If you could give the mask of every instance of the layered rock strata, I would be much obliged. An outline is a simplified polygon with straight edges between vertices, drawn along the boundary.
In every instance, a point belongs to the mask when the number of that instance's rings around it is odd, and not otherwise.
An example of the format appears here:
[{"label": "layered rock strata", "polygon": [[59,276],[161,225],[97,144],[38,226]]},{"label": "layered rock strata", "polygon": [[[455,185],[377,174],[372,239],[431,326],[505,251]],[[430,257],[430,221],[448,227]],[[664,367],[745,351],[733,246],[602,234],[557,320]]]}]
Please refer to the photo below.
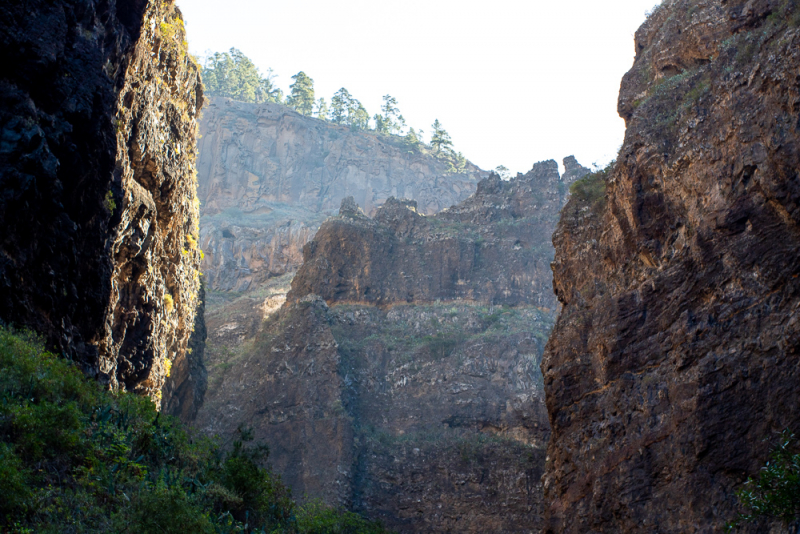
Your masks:
[{"label": "layered rock strata", "polygon": [[311,240],[322,222],[335,212],[343,198],[352,195],[369,215],[391,196],[415,199],[424,214],[435,213],[462,200],[474,192],[476,182],[486,174],[469,163],[462,172],[448,172],[448,162],[419,147],[406,144],[402,138],[361,131],[305,116],[278,104],[249,104],[216,97],[205,110],[201,125],[200,154],[198,162],[202,216],[201,243],[206,255],[202,268],[211,290],[248,290],[276,276],[295,271],[302,262],[302,247]]},{"label": "layered rock strata", "polygon": [[570,184],[560,178],[555,161],[538,163],[531,172],[506,183],[495,176],[479,182],[475,196],[435,216],[420,215],[414,202],[389,198],[372,219],[364,215],[352,198],[343,200],[339,216],[326,221],[304,251],[305,262],[292,282],[287,302],[275,313],[267,310],[286,293],[277,284],[256,298],[248,295],[218,303],[209,315],[209,393],[195,424],[230,441],[240,423],[252,426],[257,438],[270,445],[272,464],[295,493],[349,507],[400,532],[536,532],[540,524],[544,445],[549,437],[538,365],[557,307],[550,285],[551,235]]},{"label": "layered rock strata", "polygon": [[0,53],[4,59],[0,87],[0,320],[43,333],[52,348],[71,357],[112,386],[158,397],[170,361],[183,355],[194,319],[198,279],[198,215],[193,174],[196,120],[203,96],[197,68],[186,52],[181,14],[170,1],[91,2],[35,1],[0,6]]},{"label": "layered rock strata", "polygon": [[[785,428],[800,429],[799,360],[800,346],[800,229],[800,7],[795,1],[739,0],[666,0],[635,34],[636,60],[620,86],[619,111],[627,125],[625,141],[612,171],[588,179],[565,207],[555,236],[554,287],[563,308],[548,344],[542,366],[552,433],[545,479],[549,532],[581,533],[594,532],[720,532],[737,511],[734,490],[767,461],[771,437]],[[762,523],[741,527],[740,532],[782,532],[779,526]]]}]

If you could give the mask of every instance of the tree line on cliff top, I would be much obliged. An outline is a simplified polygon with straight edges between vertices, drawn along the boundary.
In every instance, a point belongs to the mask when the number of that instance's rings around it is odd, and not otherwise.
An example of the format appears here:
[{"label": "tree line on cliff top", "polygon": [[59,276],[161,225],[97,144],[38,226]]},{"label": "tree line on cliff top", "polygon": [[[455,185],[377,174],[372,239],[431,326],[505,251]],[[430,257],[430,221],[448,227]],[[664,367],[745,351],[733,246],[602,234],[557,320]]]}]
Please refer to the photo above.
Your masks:
[{"label": "tree line on cliff top", "polygon": [[466,165],[466,160],[461,153],[454,150],[451,137],[438,120],[433,123],[430,142],[426,145],[423,140],[423,130],[407,126],[396,99],[390,95],[384,95],[380,112],[371,116],[362,103],[343,87],[336,91],[329,102],[323,97],[316,98],[313,79],[302,71],[291,77],[293,81],[288,95],[275,85],[272,70],[263,75],[251,60],[235,47],[228,52],[217,52],[210,54],[202,61],[202,75],[206,93],[212,96],[222,96],[245,102],[259,103],[272,102],[287,106],[302,114],[349,127],[354,130],[370,130],[382,135],[402,136],[404,143],[411,148],[421,151],[425,150],[448,163],[448,170],[452,172],[462,172]]}]

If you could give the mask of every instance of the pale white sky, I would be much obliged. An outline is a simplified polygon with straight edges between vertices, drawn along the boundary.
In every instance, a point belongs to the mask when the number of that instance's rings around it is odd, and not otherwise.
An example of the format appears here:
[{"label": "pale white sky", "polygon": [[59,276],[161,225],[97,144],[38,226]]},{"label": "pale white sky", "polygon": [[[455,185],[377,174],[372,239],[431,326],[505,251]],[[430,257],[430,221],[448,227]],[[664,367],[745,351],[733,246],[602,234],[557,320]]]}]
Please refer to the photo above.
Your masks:
[{"label": "pale white sky", "polygon": [[195,55],[238,47],[264,72],[271,67],[277,76],[277,85],[287,92],[293,75],[302,70],[314,79],[316,96],[328,100],[342,86],[362,102],[371,115],[378,113],[384,93],[395,97],[408,125],[423,129],[428,140],[434,119],[439,119],[452,138],[456,149],[485,170],[504,165],[514,172],[527,172],[534,162],[574,154],[583,165],[602,164],[613,158],[623,139],[624,126],[615,109],[621,76],[632,66],[634,51],[633,34],[657,0],[496,0],[492,1],[436,0],[290,0],[268,1],[242,0],[176,0],[185,17],[190,49]]}]

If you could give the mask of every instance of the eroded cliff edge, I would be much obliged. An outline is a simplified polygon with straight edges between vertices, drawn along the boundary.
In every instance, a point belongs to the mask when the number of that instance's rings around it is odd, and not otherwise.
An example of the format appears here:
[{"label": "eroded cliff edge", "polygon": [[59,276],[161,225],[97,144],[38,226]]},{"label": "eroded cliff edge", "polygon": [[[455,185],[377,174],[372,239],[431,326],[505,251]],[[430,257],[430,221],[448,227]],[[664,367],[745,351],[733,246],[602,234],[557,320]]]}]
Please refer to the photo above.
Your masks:
[{"label": "eroded cliff edge", "polygon": [[[554,287],[563,308],[546,349],[542,366],[552,433],[545,477],[549,532],[719,532],[735,514],[735,488],[767,458],[772,434],[785,428],[800,429],[799,352],[800,254],[800,7],[796,1],[740,0],[666,0],[636,33],[636,60],[620,86],[619,111],[628,127],[616,165],[607,177],[596,176],[588,194],[570,199],[555,234]],[[768,525],[750,526],[750,532],[765,532]]]},{"label": "eroded cliff edge", "polygon": [[342,202],[339,216],[327,220],[304,250],[304,262],[293,281],[287,302],[275,313],[269,291],[257,299],[247,296],[209,312],[209,393],[195,423],[204,431],[231,439],[240,423],[253,427],[256,437],[270,445],[270,461],[295,493],[349,507],[400,532],[538,532],[541,522],[541,477],[548,431],[538,364],[558,306],[551,289],[552,233],[572,181],[589,171],[567,157],[565,176],[559,176],[556,161],[540,162],[528,173],[506,182],[495,176],[481,181],[474,196],[432,217],[420,214],[414,201],[390,199],[370,219],[351,198]]},{"label": "eroded cliff edge", "polygon": [[6,3],[0,9],[0,54],[4,59],[0,94],[0,319],[13,325],[31,328],[43,334],[51,347],[81,363],[86,371],[115,387],[150,395],[158,402],[162,385],[172,362],[183,357],[193,323],[198,285],[198,212],[193,167],[196,148],[196,120],[203,98],[197,67],[186,52],[182,17],[171,1],[84,2],[78,1]]}]

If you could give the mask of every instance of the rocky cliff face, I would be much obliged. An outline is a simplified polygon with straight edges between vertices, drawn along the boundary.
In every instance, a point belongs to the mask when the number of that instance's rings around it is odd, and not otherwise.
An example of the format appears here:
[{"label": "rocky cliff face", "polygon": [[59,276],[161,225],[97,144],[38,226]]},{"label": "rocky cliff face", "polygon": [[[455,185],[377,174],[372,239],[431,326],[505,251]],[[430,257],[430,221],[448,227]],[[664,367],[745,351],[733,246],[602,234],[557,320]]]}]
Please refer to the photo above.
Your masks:
[{"label": "rocky cliff face", "polygon": [[35,329],[45,335],[52,347],[80,361],[87,371],[116,387],[151,395],[157,398],[171,360],[182,357],[194,318],[199,257],[196,248],[198,217],[193,174],[196,116],[203,99],[197,69],[186,53],[181,14],[170,2],[78,2],[63,0],[56,2],[37,1],[0,6],[0,52],[4,58],[0,86],[0,192],[0,318],[6,322]]},{"label": "rocky cliff face", "polygon": [[[549,532],[719,532],[735,514],[734,488],[766,461],[773,432],[800,427],[799,311],[800,307],[800,176],[800,6],[794,1],[740,0],[666,0],[636,33],[636,60],[620,87],[619,110],[628,127],[616,165],[606,179],[595,177],[567,204],[555,235],[554,287],[563,309],[549,341],[542,366],[552,429],[545,480]],[[767,532],[771,526],[761,523],[740,531]]]},{"label": "rocky cliff face", "polygon": [[[352,198],[343,201],[339,216],[326,221],[304,251],[304,262],[280,311],[271,313],[286,291],[275,285],[256,298],[249,294],[217,305],[209,315],[209,392],[195,424],[230,440],[239,424],[253,425],[256,437],[269,444],[272,464],[297,495],[306,495],[346,506],[402,532],[537,532],[541,515],[541,475],[548,432],[538,365],[557,307],[550,288],[551,235],[568,188],[554,161],[537,164],[531,172],[506,183],[495,176],[479,182],[475,196],[435,216],[421,216],[414,202],[389,199],[371,219],[363,214]],[[588,172],[575,166],[569,180]]]},{"label": "rocky cliff face", "polygon": [[207,337],[207,329],[205,321],[205,290],[202,283],[199,291],[194,324],[184,357],[175,359],[162,389],[163,399],[162,411],[179,418],[187,423],[193,420],[203,403],[208,379],[204,356]]},{"label": "rocky cliff face", "polygon": [[278,104],[249,104],[216,97],[205,110],[201,123],[200,156],[198,161],[199,189],[203,218],[201,241],[205,256],[203,270],[211,290],[246,290],[272,277],[296,270],[302,261],[302,249],[327,217],[333,215],[344,197],[352,195],[369,215],[391,196],[415,199],[422,213],[431,214],[459,202],[474,192],[476,183],[485,173],[469,163],[462,173],[447,173],[447,163],[402,142],[401,138],[354,131],[332,123],[304,116]]}]

